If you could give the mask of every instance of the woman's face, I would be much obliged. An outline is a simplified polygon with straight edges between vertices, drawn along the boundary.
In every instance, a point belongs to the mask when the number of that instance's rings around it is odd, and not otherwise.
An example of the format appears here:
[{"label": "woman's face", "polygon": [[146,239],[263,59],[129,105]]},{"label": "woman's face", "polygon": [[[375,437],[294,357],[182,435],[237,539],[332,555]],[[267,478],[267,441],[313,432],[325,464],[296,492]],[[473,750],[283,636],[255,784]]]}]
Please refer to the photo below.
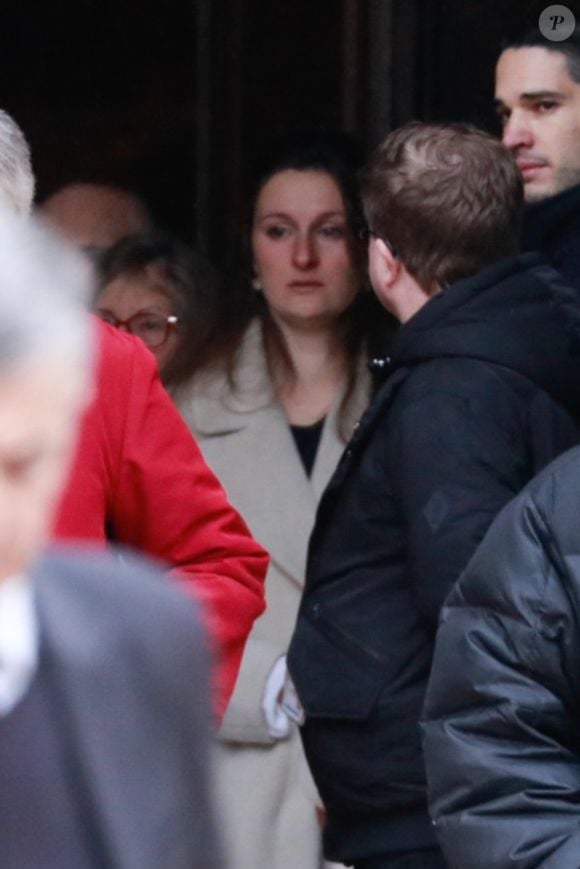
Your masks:
[{"label": "woman's face", "polygon": [[175,326],[167,323],[167,317],[175,315],[172,303],[162,289],[157,289],[144,273],[129,273],[119,275],[103,287],[97,297],[95,308],[97,314],[107,321],[139,336],[155,356],[161,372],[177,348],[179,337]]},{"label": "woman's face", "polygon": [[334,177],[323,171],[287,169],[276,173],[264,184],[257,198],[251,238],[251,242],[257,281],[275,320],[282,324],[300,326],[332,323],[352,302],[359,291],[360,279],[353,262],[350,247],[351,240],[344,201]]}]

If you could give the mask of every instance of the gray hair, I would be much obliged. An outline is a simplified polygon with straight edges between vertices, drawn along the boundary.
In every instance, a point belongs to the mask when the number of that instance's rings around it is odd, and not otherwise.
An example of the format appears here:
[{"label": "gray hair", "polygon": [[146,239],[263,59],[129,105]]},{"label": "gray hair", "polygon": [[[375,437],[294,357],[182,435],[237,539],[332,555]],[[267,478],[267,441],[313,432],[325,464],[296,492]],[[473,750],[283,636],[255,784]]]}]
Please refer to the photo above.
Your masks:
[{"label": "gray hair", "polygon": [[86,308],[91,289],[91,268],[83,256],[34,219],[23,220],[5,207],[0,206],[0,373],[26,362],[58,356],[77,367],[85,367],[90,358],[91,332],[89,317]]},{"label": "gray hair", "polygon": [[29,146],[22,130],[8,113],[0,108],[0,371],[21,363],[33,357],[63,356],[75,365],[85,366],[90,358],[91,335],[86,308],[92,287],[90,267],[84,258],[41,224],[29,217],[34,195],[34,181]]},{"label": "gray hair", "polygon": [[24,216],[29,214],[32,206],[35,185],[31,162],[29,145],[21,129],[7,112],[0,109],[0,199],[6,207],[13,209],[19,214]]}]

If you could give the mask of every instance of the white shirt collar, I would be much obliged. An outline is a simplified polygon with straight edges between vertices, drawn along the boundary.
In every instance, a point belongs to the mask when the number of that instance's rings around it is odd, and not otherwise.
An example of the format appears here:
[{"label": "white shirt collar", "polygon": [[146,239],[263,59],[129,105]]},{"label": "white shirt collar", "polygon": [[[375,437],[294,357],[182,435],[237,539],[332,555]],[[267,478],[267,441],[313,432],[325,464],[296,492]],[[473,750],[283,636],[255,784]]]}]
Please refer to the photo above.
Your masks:
[{"label": "white shirt collar", "polygon": [[39,647],[38,625],[34,604],[32,585],[26,576],[12,576],[0,582],[0,716],[7,715],[23,696],[33,680],[38,665]]}]

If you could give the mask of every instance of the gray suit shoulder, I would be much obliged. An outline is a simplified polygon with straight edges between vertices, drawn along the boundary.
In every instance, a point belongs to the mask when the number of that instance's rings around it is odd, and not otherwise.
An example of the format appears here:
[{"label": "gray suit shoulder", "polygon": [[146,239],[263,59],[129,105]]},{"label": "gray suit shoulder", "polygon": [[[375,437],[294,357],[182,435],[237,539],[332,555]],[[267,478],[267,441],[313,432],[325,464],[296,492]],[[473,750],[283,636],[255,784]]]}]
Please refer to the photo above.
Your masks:
[{"label": "gray suit shoulder", "polygon": [[90,547],[71,548],[55,547],[46,552],[33,572],[36,593],[42,614],[53,624],[60,623],[65,635],[75,636],[81,629],[84,633],[84,645],[88,649],[93,645],[116,645],[140,649],[147,658],[160,658],[158,650],[163,649],[166,654],[191,661],[191,655],[206,657],[206,636],[199,607],[191,597],[181,590],[174,578],[167,579],[161,565],[127,550],[103,550]]}]

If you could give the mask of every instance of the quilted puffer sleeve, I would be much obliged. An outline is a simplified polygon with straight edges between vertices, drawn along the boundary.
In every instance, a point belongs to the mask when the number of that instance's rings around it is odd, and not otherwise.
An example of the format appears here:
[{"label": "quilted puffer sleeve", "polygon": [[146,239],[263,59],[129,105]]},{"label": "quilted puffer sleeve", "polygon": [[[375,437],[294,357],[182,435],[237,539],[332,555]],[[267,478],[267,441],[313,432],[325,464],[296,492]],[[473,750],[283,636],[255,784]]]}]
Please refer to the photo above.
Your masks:
[{"label": "quilted puffer sleeve", "polygon": [[499,515],[449,598],[443,611],[424,714],[423,729],[431,812],[446,857],[452,869],[533,869],[576,869],[580,864],[580,755],[579,751],[580,599],[580,451],[574,450],[555,462]]}]

